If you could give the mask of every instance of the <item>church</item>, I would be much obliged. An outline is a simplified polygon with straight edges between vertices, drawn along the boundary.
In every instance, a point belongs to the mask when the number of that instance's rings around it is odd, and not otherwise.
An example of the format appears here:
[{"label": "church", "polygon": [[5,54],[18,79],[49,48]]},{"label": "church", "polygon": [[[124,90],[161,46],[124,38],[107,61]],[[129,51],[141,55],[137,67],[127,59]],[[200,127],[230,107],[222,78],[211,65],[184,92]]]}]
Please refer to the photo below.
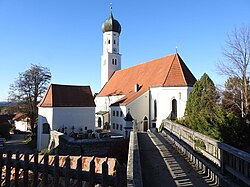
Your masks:
[{"label": "church", "polygon": [[38,150],[48,146],[50,138],[50,132],[54,130],[60,130],[65,133],[69,128],[84,131],[102,129],[110,129],[112,134],[120,135],[124,137],[128,137],[131,130],[135,128],[140,131],[146,131],[149,129],[153,130],[159,128],[163,120],[167,118],[172,119],[183,118],[188,97],[196,80],[194,76],[185,64],[177,52],[169,55],[146,62],[127,68],[121,70],[121,55],[119,51],[121,28],[120,24],[113,16],[111,7],[109,18],[102,24],[103,40],[103,53],[101,59],[101,90],[94,98],[90,86],[79,86],[51,84],[43,98],[38,105],[38,119],[37,146]]},{"label": "church", "polygon": [[103,40],[103,53],[101,59],[101,84],[102,88],[95,98],[96,110],[96,126],[102,128],[108,125],[112,133],[120,134],[127,137],[132,128],[136,128],[140,131],[146,131],[149,129],[159,128],[163,119],[169,118],[174,119],[180,118],[184,116],[186,104],[188,97],[196,80],[196,79],[192,73],[188,68],[178,53],[172,54],[124,69],[121,69],[121,55],[119,51],[119,46],[120,44],[119,37],[121,33],[121,25],[113,16],[111,7],[109,18],[102,24]]}]

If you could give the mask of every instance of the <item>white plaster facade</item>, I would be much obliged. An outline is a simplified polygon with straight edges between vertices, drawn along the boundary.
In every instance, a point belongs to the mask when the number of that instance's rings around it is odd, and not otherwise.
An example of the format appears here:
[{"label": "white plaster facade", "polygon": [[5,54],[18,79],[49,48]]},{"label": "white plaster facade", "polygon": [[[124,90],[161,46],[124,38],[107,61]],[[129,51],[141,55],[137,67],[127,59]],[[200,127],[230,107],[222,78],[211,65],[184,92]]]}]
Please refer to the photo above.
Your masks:
[{"label": "white plaster facade", "polygon": [[126,124],[124,118],[126,115],[126,107],[124,106],[118,107],[120,106],[112,106],[114,107],[110,107],[110,126],[111,132],[123,135],[124,133],[124,128]]},{"label": "white plaster facade", "polygon": [[109,106],[121,98],[125,96],[126,95],[114,95],[112,96],[100,96],[102,97],[97,96],[95,99],[96,108],[96,112],[101,111],[109,111]]},{"label": "white plaster facade", "polygon": [[[102,129],[103,127],[103,126],[106,122],[109,126],[110,124],[110,120],[111,116],[110,109],[110,105],[112,104],[121,98],[125,96],[126,95],[115,95],[115,96],[97,97],[95,99],[96,109],[96,117],[95,126],[98,127],[100,126]],[[101,126],[99,124],[98,120],[101,120]],[[104,113],[107,112],[104,117],[104,115],[101,113]],[[108,116],[110,117],[107,117]]]},{"label": "white plaster facade", "polygon": [[101,86],[103,87],[110,78],[114,72],[121,69],[121,54],[119,54],[119,33],[117,32],[110,31],[108,32],[104,32],[103,35],[103,54],[101,58]]},{"label": "white plaster facade", "polygon": [[140,131],[143,131],[143,127],[144,119],[145,117],[149,119],[149,111],[150,105],[149,107],[150,96],[149,91],[147,91],[139,97],[127,105],[127,109],[130,109],[130,113],[132,116],[134,120],[135,128]]},{"label": "white plaster facade", "polygon": [[61,129],[67,127],[67,130],[69,134],[73,125],[77,133],[81,128],[84,130],[88,130],[90,129],[94,131],[95,129],[95,107],[39,107],[38,122],[37,144],[37,148],[39,151],[44,148],[48,146],[49,142],[49,134],[47,133],[43,133],[43,125],[47,123],[48,125],[49,123],[49,131],[54,130]]},{"label": "white plaster facade", "polygon": [[[126,125],[124,118],[129,110],[134,120],[134,128],[137,128],[137,130],[142,131],[146,130],[152,127],[155,122],[155,127],[159,128],[163,120],[171,117],[172,107],[172,101],[175,99],[177,103],[177,118],[182,118],[184,115],[187,100],[188,96],[192,89],[192,87],[155,87],[150,89],[139,97],[128,104],[124,106],[111,106],[109,110],[110,116],[110,128],[112,132],[119,134],[125,135],[124,128]],[[103,100],[106,97],[102,97]]]},{"label": "white plaster facade", "polygon": [[[150,112],[151,114],[150,119],[152,119],[156,118],[156,127],[159,128],[163,119],[169,118],[171,117],[171,113],[173,109],[172,102],[175,99],[177,102],[177,116],[176,116],[178,119],[183,117],[185,112],[186,104],[188,97],[188,96],[192,89],[192,87],[186,87],[182,86],[184,87],[162,87],[150,88],[150,92],[151,97],[150,102],[151,100],[150,107]],[[156,102],[156,115],[155,112],[155,104],[155,100]]]},{"label": "white plaster facade", "polygon": [[19,130],[24,132],[28,130],[28,122],[24,121],[15,121],[17,120],[14,121],[16,130]]},{"label": "white plaster facade", "polygon": [[53,108],[51,107],[38,107],[38,118],[37,135],[37,150],[39,151],[48,146],[50,139],[50,132],[43,132],[43,128],[45,123],[49,124],[49,130],[51,130],[53,126]]}]

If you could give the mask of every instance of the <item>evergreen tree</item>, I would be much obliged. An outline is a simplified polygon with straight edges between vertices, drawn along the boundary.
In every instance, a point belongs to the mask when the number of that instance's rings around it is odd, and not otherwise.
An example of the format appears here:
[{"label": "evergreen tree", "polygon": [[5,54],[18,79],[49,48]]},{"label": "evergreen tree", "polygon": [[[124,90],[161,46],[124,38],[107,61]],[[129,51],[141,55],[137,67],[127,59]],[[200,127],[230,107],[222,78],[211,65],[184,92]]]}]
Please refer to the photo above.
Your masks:
[{"label": "evergreen tree", "polygon": [[219,95],[213,82],[205,72],[202,77],[195,84],[190,94],[186,105],[185,116],[185,124],[192,129],[216,139],[221,139],[220,132],[220,126],[224,124],[226,120],[224,113],[222,109],[218,104]]}]

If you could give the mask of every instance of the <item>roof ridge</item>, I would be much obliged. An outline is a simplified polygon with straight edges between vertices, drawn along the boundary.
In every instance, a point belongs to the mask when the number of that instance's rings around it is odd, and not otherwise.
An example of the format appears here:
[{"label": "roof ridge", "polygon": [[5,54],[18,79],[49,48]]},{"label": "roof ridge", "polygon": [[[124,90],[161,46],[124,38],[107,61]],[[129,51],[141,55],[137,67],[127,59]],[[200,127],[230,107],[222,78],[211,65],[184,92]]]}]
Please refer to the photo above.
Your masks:
[{"label": "roof ridge", "polygon": [[51,84],[48,89],[40,103],[39,102],[38,107],[91,107],[96,105],[94,103],[92,91],[90,86],[81,86],[57,85]]},{"label": "roof ridge", "polygon": [[[38,106],[42,106],[45,100],[50,89],[50,87],[52,87],[53,84],[51,83],[45,93],[42,99],[38,104],[37,106],[40,107]],[[52,89],[53,88],[51,88],[51,89]],[[53,98],[52,97],[52,99],[53,99]]]},{"label": "roof ridge", "polygon": [[188,84],[186,80],[186,76],[185,78],[183,67],[182,67],[180,59],[179,59],[180,57],[177,52],[177,58],[179,65],[181,69],[181,73],[186,84]]},{"label": "roof ridge", "polygon": [[162,85],[164,85],[165,84],[168,77],[170,73],[171,69],[173,65],[173,63],[176,57],[176,54],[175,54],[170,66],[170,67],[166,76],[164,80]]},{"label": "roof ridge", "polygon": [[139,97],[143,94],[147,92],[149,89],[149,87],[145,88],[147,89],[142,89],[137,92],[133,92],[133,91],[130,92],[126,95],[122,97],[112,104],[110,105],[115,105],[120,103],[122,101],[123,104],[124,102],[126,106],[127,105]]},{"label": "roof ridge", "polygon": [[150,63],[157,60],[166,58],[167,57],[173,56],[174,55],[175,57],[175,54],[172,54],[165,56],[154,59],[144,62],[131,66],[120,70],[114,72],[116,72],[121,71],[132,68],[142,65],[149,63]]},{"label": "roof ridge", "polygon": [[[196,82],[196,79],[186,64],[182,59],[180,56],[181,55],[178,55],[179,59],[178,58],[179,62],[179,63],[183,71],[182,72],[184,79],[186,83],[186,85],[188,85],[189,87],[190,84],[188,80],[190,79],[188,78],[194,79]],[[189,72],[189,74],[186,73]],[[192,77],[187,77],[190,76]]]},{"label": "roof ridge", "polygon": [[90,87],[90,85],[81,85],[77,84],[79,85],[69,84],[56,84],[52,83],[51,85],[63,87]]}]

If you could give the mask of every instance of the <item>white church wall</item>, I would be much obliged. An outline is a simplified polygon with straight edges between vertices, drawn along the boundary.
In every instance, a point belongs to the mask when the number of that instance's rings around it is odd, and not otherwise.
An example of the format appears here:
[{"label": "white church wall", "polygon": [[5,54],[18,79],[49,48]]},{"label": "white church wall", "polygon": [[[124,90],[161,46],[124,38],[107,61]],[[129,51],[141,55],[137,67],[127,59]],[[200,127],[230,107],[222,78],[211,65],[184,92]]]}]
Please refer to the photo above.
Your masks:
[{"label": "white church wall", "polygon": [[27,129],[28,123],[25,121],[15,121],[15,129],[18,130],[23,131],[23,132],[27,131]]},{"label": "white church wall", "polygon": [[69,134],[71,131],[71,127],[74,126],[75,130],[75,131],[79,131],[81,127],[84,130],[90,129],[95,130],[95,107],[53,107],[55,108],[47,107],[39,107],[38,125],[37,136],[37,148],[39,151],[44,148],[48,146],[49,142],[49,134],[43,134],[43,124],[47,122],[50,126],[50,130],[56,130],[63,127],[67,127],[67,130]]},{"label": "white church wall", "polygon": [[[109,106],[124,96],[125,95],[117,95],[115,96],[106,96],[96,97],[95,100],[96,107],[95,111],[96,113],[101,111],[105,111],[109,112]],[[98,126],[98,120],[97,118],[96,120],[96,124],[94,125]],[[96,116],[96,118],[100,117],[98,116]]]},{"label": "white church wall", "polygon": [[73,125],[75,129],[75,131],[79,131],[81,127],[83,130],[87,130],[90,129],[95,130],[95,107],[54,107],[53,114],[53,128],[50,130],[55,130],[67,127],[67,130],[69,134]]},{"label": "white church wall", "polygon": [[99,96],[95,98],[96,110],[96,112],[103,111],[109,111],[109,106],[121,98],[125,96],[126,95],[116,95],[114,96]]},{"label": "white church wall", "polygon": [[48,146],[49,140],[49,135],[47,134],[43,134],[43,125],[44,123],[48,123],[50,125],[50,129],[52,129],[53,110],[53,108],[49,107],[38,107],[38,119],[37,136],[37,150],[39,151],[44,148]]},{"label": "white church wall", "polygon": [[141,131],[143,130],[143,120],[145,116],[149,119],[149,91],[146,92],[132,102],[127,105],[127,109],[130,109],[130,113],[132,116],[134,120],[134,121],[137,125],[138,130]]},{"label": "white church wall", "polygon": [[163,119],[170,117],[172,109],[172,100],[176,98],[177,104],[177,118],[180,118],[184,116],[185,109],[187,100],[189,94],[192,89],[192,87],[159,87],[155,88],[151,88],[151,113],[151,117],[153,120],[154,110],[154,100],[158,101],[157,102],[157,116],[156,127],[159,128]]}]

